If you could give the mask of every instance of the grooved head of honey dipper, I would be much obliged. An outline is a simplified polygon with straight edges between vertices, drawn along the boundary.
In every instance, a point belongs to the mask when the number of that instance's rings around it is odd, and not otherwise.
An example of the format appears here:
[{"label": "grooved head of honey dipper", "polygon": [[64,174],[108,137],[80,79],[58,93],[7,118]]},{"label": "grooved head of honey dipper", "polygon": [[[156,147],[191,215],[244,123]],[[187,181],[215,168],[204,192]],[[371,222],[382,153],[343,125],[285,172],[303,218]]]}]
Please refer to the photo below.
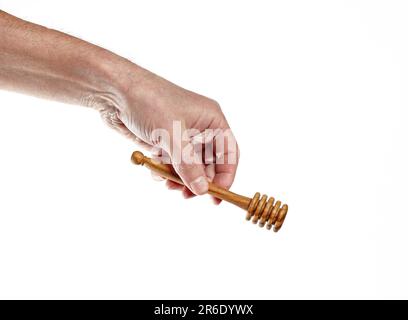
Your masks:
[{"label": "grooved head of honey dipper", "polygon": [[132,153],[131,160],[134,164],[139,165],[143,165],[145,158],[143,154],[139,151],[136,151]]},{"label": "grooved head of honey dipper", "polygon": [[274,225],[274,232],[278,232],[281,228],[286,217],[288,211],[288,207],[285,203],[279,211],[278,215],[277,220]]}]

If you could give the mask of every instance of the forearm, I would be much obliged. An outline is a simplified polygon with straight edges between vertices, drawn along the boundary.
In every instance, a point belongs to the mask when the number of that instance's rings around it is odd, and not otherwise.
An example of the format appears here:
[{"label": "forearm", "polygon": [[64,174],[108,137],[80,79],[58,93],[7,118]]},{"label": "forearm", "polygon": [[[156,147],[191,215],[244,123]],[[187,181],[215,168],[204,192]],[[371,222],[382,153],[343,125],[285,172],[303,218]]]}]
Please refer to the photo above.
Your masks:
[{"label": "forearm", "polygon": [[69,103],[91,106],[108,103],[118,105],[123,105],[122,101],[115,101],[122,98],[122,92],[126,90],[125,79],[131,71],[133,78],[138,72],[143,73],[142,69],[122,58],[106,50],[66,34],[27,22],[0,11],[0,89],[12,90]]}]

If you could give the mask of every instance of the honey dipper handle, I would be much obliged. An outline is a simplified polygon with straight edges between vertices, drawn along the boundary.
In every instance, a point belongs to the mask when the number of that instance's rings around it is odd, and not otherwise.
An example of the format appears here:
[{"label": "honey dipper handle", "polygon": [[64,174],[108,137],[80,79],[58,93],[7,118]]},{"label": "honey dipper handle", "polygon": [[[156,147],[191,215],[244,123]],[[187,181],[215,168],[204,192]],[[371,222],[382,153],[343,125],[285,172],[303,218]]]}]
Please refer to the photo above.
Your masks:
[{"label": "honey dipper handle", "polygon": [[[172,171],[169,166],[157,162],[148,157],[144,156],[142,152],[136,151],[132,155],[131,159],[134,164],[139,165],[143,165],[156,173],[164,178],[168,179],[179,184],[184,185],[183,181],[181,180],[179,176]],[[218,186],[212,183],[209,183],[209,189],[208,194],[209,194],[219,199],[224,200],[231,203],[236,205],[245,210],[247,210],[251,201],[251,199],[237,194],[225,189]]]}]

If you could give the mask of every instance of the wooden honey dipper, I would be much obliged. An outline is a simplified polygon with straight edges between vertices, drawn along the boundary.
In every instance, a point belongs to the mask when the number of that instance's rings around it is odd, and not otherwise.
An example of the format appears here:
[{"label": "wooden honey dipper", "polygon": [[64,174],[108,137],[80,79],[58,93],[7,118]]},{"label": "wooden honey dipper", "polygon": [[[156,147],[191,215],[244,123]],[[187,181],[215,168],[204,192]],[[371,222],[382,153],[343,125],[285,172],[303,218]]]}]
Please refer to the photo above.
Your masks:
[{"label": "wooden honey dipper", "polygon": [[[257,225],[258,221],[261,228],[266,224],[266,228],[269,229],[274,226],[273,230],[276,232],[280,230],[288,211],[288,207],[285,203],[281,208],[281,202],[276,200],[272,197],[268,198],[265,194],[261,198],[259,192],[256,193],[252,199],[229,191],[212,183],[209,183],[209,187],[208,194],[233,204],[247,211],[246,219],[249,220],[252,218],[253,223]],[[131,157],[132,162],[137,165],[143,165],[161,176],[179,184],[184,185],[184,184],[180,177],[174,173],[172,171],[167,165],[156,162],[139,151],[134,151]]]}]

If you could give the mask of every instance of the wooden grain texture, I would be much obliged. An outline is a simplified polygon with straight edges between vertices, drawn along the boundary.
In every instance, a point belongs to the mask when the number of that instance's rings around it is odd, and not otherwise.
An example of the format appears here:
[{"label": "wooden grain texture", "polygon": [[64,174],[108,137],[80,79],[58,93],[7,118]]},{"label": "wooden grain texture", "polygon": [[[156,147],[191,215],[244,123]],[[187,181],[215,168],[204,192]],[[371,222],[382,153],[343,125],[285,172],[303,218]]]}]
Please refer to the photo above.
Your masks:
[{"label": "wooden grain texture", "polygon": [[[281,202],[276,200],[272,197],[268,198],[266,195],[260,196],[260,193],[256,193],[252,199],[232,192],[216,185],[210,182],[208,194],[233,204],[247,211],[246,219],[248,220],[252,219],[253,223],[262,227],[266,225],[267,230],[272,228],[272,225],[275,232],[279,231],[284,221],[288,211],[288,206],[285,204],[281,206]],[[167,165],[156,162],[139,151],[134,151],[131,158],[133,164],[145,166],[159,175],[174,182],[184,185],[184,184],[180,177]]]}]

